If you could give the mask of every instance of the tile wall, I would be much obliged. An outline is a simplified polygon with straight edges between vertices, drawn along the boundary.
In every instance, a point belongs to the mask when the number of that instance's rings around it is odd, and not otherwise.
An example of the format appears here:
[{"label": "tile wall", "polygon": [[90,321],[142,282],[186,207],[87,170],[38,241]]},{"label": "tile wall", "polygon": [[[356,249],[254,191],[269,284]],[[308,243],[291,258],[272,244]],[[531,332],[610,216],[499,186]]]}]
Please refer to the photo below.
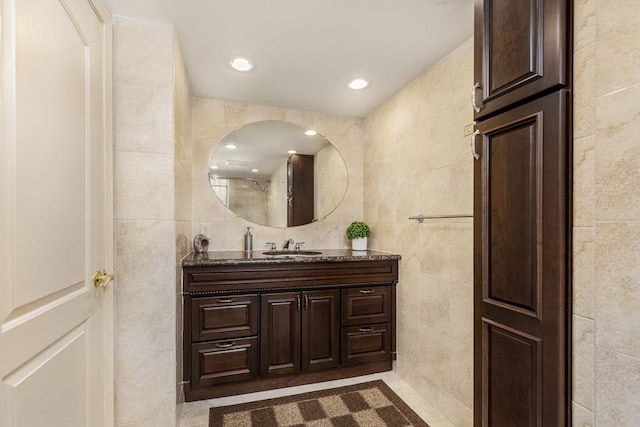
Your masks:
[{"label": "tile wall", "polygon": [[464,136],[464,126],[474,121],[469,99],[470,89],[473,85],[473,40],[470,39],[425,72],[367,116],[365,120],[365,137],[364,175],[365,179],[364,218],[372,227],[371,246],[375,248],[396,252],[402,255],[398,291],[398,323],[397,332],[398,358],[395,368],[400,377],[425,396],[457,426],[472,426],[473,389],[472,373],[473,367],[473,240],[472,219],[428,220],[421,224],[407,218],[421,213],[427,215],[473,214],[473,159],[469,150],[469,138]]},{"label": "tile wall", "polygon": [[[210,239],[210,250],[243,250],[243,234],[248,226],[253,227],[254,249],[266,248],[266,242],[277,242],[279,246],[288,238],[306,242],[305,248],[341,248],[350,247],[345,235],[346,228],[351,221],[362,219],[363,193],[363,138],[362,119],[237,102],[198,97],[192,97],[192,128],[193,148],[192,193],[193,235],[207,229]],[[278,228],[256,225],[236,216],[217,199],[208,183],[208,158],[215,145],[228,133],[245,124],[263,120],[284,120],[314,130],[323,135],[335,146],[344,158],[348,171],[348,188],[345,198],[338,208],[326,218],[308,225],[291,228]]]},{"label": "tile wall", "polygon": [[175,426],[176,342],[176,299],[175,288],[176,266],[176,217],[175,182],[176,157],[182,156],[176,150],[174,138],[174,33],[172,27],[115,17],[115,162],[116,322],[116,351],[115,418],[117,427]]},{"label": "tile wall", "polygon": [[574,164],[573,293],[573,425],[577,427],[604,426],[640,426],[640,298],[640,145],[638,138],[640,131],[640,0],[575,0],[574,103]]},{"label": "tile wall", "polygon": [[[178,402],[182,402],[184,398],[181,385],[183,376],[183,356],[182,347],[183,325],[182,280],[181,260],[192,250],[193,236],[191,232],[192,204],[191,182],[192,164],[191,115],[190,87],[180,48],[176,38],[174,37],[173,45],[174,67],[174,118],[175,134],[174,138],[175,152],[174,164],[175,174],[175,223],[176,272],[175,276],[176,328],[176,394]],[[181,414],[176,414],[179,420]]]}]

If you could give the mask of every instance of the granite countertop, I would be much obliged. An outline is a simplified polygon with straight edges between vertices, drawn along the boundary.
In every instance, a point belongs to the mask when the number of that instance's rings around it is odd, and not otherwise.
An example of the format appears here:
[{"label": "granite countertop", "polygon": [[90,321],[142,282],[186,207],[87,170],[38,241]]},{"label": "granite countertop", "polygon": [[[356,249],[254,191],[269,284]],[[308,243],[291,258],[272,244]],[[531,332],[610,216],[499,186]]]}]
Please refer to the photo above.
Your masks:
[{"label": "granite countertop", "polygon": [[362,261],[370,261],[397,260],[401,259],[401,255],[378,251],[371,250],[363,251],[353,251],[349,249],[319,249],[316,251],[323,252],[319,255],[298,255],[292,250],[290,255],[264,255],[265,250],[243,251],[212,251],[200,254],[193,252],[189,253],[182,261],[182,266],[197,266],[230,265],[247,263],[258,264],[277,264],[327,262]]}]

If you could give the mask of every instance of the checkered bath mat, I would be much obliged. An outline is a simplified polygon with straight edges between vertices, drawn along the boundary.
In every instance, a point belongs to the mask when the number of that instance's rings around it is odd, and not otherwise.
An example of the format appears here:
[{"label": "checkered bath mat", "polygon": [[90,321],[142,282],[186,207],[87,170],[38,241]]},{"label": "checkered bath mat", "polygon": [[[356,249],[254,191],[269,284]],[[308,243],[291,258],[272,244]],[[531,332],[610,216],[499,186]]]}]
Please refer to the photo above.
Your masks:
[{"label": "checkered bath mat", "polygon": [[278,426],[297,427],[305,426],[322,427],[398,427],[405,426],[428,427],[428,425],[381,380],[361,384],[261,401],[210,409],[210,427],[274,427]]}]

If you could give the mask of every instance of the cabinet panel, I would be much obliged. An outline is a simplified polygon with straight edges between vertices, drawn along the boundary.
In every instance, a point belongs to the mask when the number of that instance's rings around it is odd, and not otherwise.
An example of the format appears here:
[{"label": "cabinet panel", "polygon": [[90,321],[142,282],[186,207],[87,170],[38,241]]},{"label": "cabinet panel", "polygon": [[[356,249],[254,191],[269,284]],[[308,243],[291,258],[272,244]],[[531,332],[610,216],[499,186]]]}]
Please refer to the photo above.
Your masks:
[{"label": "cabinet panel", "polygon": [[191,385],[195,387],[219,384],[256,378],[258,373],[258,356],[257,337],[243,339],[196,344],[191,345]]},{"label": "cabinet panel", "polygon": [[308,291],[302,292],[304,307],[302,319],[302,370],[309,371],[331,368],[339,366],[339,341],[340,325],[339,320],[340,290],[330,290],[328,291]]},{"label": "cabinet panel", "polygon": [[341,340],[342,354],[342,365],[352,365],[362,363],[389,360],[391,356],[390,353],[390,323],[383,323],[381,324],[365,325],[342,328]]},{"label": "cabinet panel", "polygon": [[236,295],[215,297],[197,298],[192,299],[192,342],[230,338],[237,338],[258,335],[258,294]]},{"label": "cabinet panel", "polygon": [[[566,368],[571,359],[567,346],[570,341],[570,223],[570,141],[567,135],[566,92],[562,90],[539,98],[477,123],[482,136],[480,160],[476,162],[474,173],[474,291],[475,403],[474,414],[476,426],[510,425],[520,419],[527,425],[565,425],[567,408],[570,403]],[[508,410],[498,403],[506,397],[515,398],[519,403]]]},{"label": "cabinet panel", "polygon": [[475,118],[479,119],[541,93],[566,84],[568,79],[567,46],[567,0],[476,0],[475,31],[475,80],[479,87],[475,93],[481,111],[476,113]]},{"label": "cabinet panel", "polygon": [[260,336],[261,362],[261,375],[266,377],[270,376],[294,374],[300,372],[300,344],[301,300],[299,292],[285,292],[261,295],[261,332]]},{"label": "cabinet panel", "polygon": [[380,286],[376,287],[365,287],[350,289],[346,289],[342,291],[342,326],[356,325],[368,323],[380,323],[390,321],[391,313],[391,295],[389,286]]}]

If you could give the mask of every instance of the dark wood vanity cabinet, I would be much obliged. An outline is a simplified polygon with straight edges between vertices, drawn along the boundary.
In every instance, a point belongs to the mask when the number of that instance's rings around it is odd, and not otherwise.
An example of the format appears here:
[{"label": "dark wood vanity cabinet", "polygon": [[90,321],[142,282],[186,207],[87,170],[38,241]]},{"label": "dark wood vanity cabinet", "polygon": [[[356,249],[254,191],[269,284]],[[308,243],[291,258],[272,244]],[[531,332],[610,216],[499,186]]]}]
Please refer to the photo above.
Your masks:
[{"label": "dark wood vanity cabinet", "polygon": [[478,120],[541,93],[555,90],[568,84],[569,52],[568,13],[570,1],[564,0],[476,0],[475,15],[474,52],[474,74],[475,84],[473,91],[476,107],[475,119]]},{"label": "dark wood vanity cabinet", "polygon": [[397,259],[378,261],[274,264],[216,265],[201,267],[184,267],[184,392],[188,401],[348,377],[389,370],[395,355],[395,286],[397,282]]}]

